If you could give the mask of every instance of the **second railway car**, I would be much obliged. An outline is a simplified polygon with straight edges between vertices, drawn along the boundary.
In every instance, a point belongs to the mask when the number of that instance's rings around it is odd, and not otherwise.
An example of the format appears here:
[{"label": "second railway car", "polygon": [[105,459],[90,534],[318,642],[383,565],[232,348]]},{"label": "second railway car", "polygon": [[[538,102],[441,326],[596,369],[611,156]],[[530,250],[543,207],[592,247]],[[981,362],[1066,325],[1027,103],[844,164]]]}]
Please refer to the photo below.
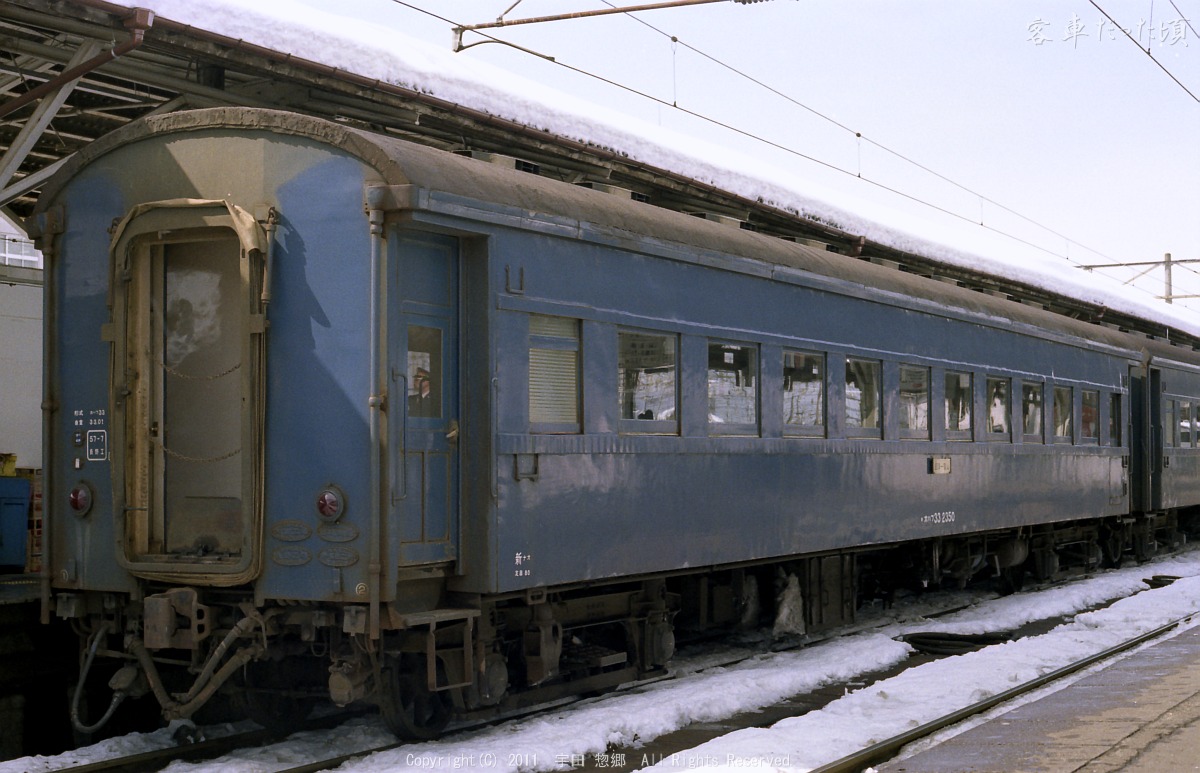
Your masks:
[{"label": "second railway car", "polygon": [[[769,614],[774,577],[796,576],[810,630],[850,622],[862,588],[900,577],[923,583],[962,581],[982,571],[1017,581],[1026,570],[1049,577],[1063,560],[1092,564],[1178,540],[1179,513],[1200,502],[1196,421],[1200,405],[1200,357],[1189,350],[784,240],[320,119],[276,111],[224,108],[146,118],[80,151],[50,183],[31,222],[46,258],[47,612],[77,624],[88,670],[107,660],[115,698],[153,692],[167,717],[190,717],[216,694],[233,693],[260,722],[288,723],[318,700],[377,702],[394,731],[413,739],[437,735],[450,716],[615,685],[659,670],[672,658],[677,632],[743,620],[756,584]],[[77,726],[90,730],[104,717],[79,711]]]}]

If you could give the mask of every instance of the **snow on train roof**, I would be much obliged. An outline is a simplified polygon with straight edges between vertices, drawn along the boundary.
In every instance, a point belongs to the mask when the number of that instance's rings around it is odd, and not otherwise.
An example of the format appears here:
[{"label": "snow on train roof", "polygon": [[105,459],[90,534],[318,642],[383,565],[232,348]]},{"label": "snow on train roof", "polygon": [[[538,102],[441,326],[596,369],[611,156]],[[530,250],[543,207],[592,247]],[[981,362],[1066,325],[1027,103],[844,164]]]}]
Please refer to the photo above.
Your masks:
[{"label": "snow on train roof", "polygon": [[821,189],[802,177],[784,172],[767,162],[596,105],[470,58],[407,36],[395,29],[290,3],[263,3],[256,0],[111,0],[118,5],[147,8],[166,19],[362,76],[405,87],[560,136],[614,151],[630,159],[710,184],[734,194],[838,226],[841,230],[902,251],[918,254],[953,266],[968,267],[1103,306],[1199,336],[1200,320],[1187,309],[1143,301],[1113,280],[1040,255],[973,224],[935,224],[844,193]]}]

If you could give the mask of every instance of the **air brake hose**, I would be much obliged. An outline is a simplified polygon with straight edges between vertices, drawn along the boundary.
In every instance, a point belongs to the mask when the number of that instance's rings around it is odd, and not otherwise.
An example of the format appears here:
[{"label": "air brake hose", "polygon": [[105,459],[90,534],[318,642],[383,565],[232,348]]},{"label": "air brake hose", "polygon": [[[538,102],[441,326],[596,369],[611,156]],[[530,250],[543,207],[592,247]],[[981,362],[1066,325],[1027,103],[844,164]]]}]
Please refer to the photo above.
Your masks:
[{"label": "air brake hose", "polygon": [[217,665],[235,640],[250,632],[259,625],[261,619],[252,617],[244,617],[234,626],[210,656],[202,672],[197,678],[189,692],[180,698],[178,703],[183,704],[188,703],[196,697],[207,684],[212,677]]},{"label": "air brake hose", "polygon": [[114,690],[112,700],[107,710],[97,722],[91,725],[83,725],[79,717],[79,705],[83,692],[83,688],[98,649],[100,641],[107,631],[107,627],[102,625],[90,638],[87,655],[80,674],[79,680],[74,691],[70,712],[70,717],[73,727],[82,734],[90,734],[104,726],[111,718],[117,708],[128,695],[127,690],[121,689]]},{"label": "air brake hose", "polygon": [[[166,691],[152,659],[140,638],[134,638],[129,647],[140,663],[155,696],[168,719],[186,718],[204,704],[213,693],[239,669],[247,663],[262,656],[266,647],[259,643],[240,648],[229,659],[214,675],[213,668],[235,638],[231,632],[209,659],[205,670],[190,692],[181,696],[182,700],[176,700]],[[259,623],[256,619],[244,629],[240,629],[241,623],[252,619],[246,618],[233,629],[235,633],[241,630],[249,631]]]}]

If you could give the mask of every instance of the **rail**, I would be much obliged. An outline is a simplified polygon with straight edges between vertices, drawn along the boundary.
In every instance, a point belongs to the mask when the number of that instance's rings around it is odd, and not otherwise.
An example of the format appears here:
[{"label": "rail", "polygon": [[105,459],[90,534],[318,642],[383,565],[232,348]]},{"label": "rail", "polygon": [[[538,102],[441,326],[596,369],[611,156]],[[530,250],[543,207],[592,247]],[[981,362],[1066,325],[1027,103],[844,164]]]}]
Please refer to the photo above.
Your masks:
[{"label": "rail", "polygon": [[[1027,693],[1167,634],[1200,613],[1192,612],[1160,627],[977,703],[815,769],[812,773],[837,773],[862,770],[892,759],[907,745]],[[138,772],[160,770],[174,760],[212,759],[237,748],[262,745],[280,740],[280,736],[260,731],[190,744],[181,738],[181,746],[69,768],[72,773],[96,773],[107,769]],[[955,636],[948,634],[911,634],[906,639],[920,652],[928,651],[927,658],[935,659],[994,644],[1004,635]],[[455,737],[562,707],[561,700],[549,704],[534,706],[488,718],[474,718],[459,723],[441,740],[453,744]],[[339,767],[352,760],[402,747],[410,742],[398,741],[279,769],[275,773],[312,773]],[[726,668],[742,660],[746,656],[738,655],[707,664],[704,668]],[[670,680],[673,676],[663,676],[623,686],[621,691]],[[817,640],[807,640],[771,650],[776,651],[815,645]],[[1175,578],[1157,575],[1146,582],[1154,588]],[[962,608],[956,606],[925,615],[935,618]],[[347,713],[324,718],[332,725],[346,719]],[[654,753],[656,740],[639,747],[643,753]],[[305,729],[327,726],[323,720],[305,723]],[[713,725],[714,736],[729,732],[730,728]],[[1059,620],[1055,617],[1032,623],[1033,628]],[[801,708],[797,703],[797,715],[820,707]],[[846,685],[832,685],[840,696]],[[686,740],[695,745],[697,737],[693,732]],[[876,627],[867,624],[853,630]],[[838,638],[831,634],[824,642]]]},{"label": "rail", "polygon": [[810,773],[854,773],[893,759],[905,746],[991,709],[1147,642],[1160,638],[1194,617],[1196,613],[1190,613],[1158,628],[995,695],[834,761],[813,769]]}]

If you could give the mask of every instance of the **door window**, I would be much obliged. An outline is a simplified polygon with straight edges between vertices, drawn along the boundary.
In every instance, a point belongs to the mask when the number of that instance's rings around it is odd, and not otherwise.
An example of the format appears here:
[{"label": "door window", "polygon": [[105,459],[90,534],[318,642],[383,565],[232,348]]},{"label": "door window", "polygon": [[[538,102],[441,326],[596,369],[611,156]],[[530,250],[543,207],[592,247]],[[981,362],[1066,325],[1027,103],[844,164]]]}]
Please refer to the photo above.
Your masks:
[{"label": "door window", "polygon": [[409,416],[413,418],[442,418],[443,387],[442,366],[442,331],[436,328],[413,325],[408,325],[408,352],[407,357],[408,391],[407,395]]}]

